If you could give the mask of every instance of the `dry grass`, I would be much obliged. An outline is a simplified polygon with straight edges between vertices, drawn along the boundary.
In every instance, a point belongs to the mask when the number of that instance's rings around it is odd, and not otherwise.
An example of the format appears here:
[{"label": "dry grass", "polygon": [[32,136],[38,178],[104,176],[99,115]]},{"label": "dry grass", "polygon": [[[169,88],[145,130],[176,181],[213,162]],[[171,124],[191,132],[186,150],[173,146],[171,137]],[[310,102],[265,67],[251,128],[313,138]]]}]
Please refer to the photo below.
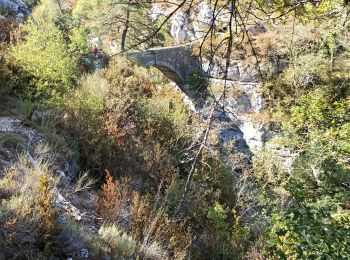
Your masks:
[{"label": "dry grass", "polygon": [[102,239],[104,243],[106,248],[105,251],[107,251],[111,252],[112,257],[116,259],[122,259],[130,257],[133,255],[136,249],[137,243],[131,237],[126,234],[121,232],[115,225],[110,225],[112,226],[102,226],[99,230],[99,234]]},{"label": "dry grass", "polygon": [[176,259],[185,259],[192,242],[192,233],[184,221],[175,222],[166,213],[165,207],[166,195],[163,199],[158,198],[155,203],[151,203],[146,197],[141,197],[138,192],[134,192],[132,197],[131,206],[131,215],[130,219],[131,225],[131,232],[134,238],[142,243],[142,250],[144,254],[152,259],[152,254],[156,259],[160,259],[163,256],[165,256],[170,252],[161,248],[169,248]]},{"label": "dry grass", "polygon": [[56,219],[57,219],[57,212],[53,208],[55,200],[54,190],[58,181],[49,174],[49,164],[38,158],[38,164],[33,166],[26,156],[20,156],[18,163],[7,169],[5,177],[0,180],[0,196],[1,200],[0,213],[0,236],[4,238],[0,240],[0,245],[4,255],[10,258],[15,257],[23,257],[29,255],[29,252],[40,255],[40,252],[49,251],[52,244],[52,236],[58,231]]}]

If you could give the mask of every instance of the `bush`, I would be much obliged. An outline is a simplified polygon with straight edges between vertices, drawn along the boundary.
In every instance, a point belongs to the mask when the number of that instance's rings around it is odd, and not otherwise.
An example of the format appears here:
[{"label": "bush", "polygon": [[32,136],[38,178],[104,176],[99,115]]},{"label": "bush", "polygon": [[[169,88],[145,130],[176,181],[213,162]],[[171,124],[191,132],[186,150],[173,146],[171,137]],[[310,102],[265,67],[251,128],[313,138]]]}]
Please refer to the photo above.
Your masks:
[{"label": "bush", "polygon": [[112,223],[119,220],[121,216],[124,212],[122,212],[126,209],[127,203],[131,194],[130,185],[126,179],[119,181],[114,181],[113,178],[108,170],[106,170],[106,183],[103,184],[101,192],[96,195],[95,200],[95,204],[97,209],[97,213],[103,217],[105,223]]},{"label": "bush", "polygon": [[17,257],[40,256],[42,252],[50,255],[53,251],[52,243],[55,235],[59,234],[59,228],[57,224],[57,212],[53,207],[55,200],[54,189],[58,182],[49,174],[48,165],[41,160],[37,158],[38,164],[34,167],[28,162],[26,157],[20,157],[19,162],[7,170],[4,178],[0,180],[0,196],[1,200],[0,211],[0,245],[2,249],[2,254],[8,258]]},{"label": "bush", "polygon": [[136,249],[136,243],[131,237],[126,234],[121,232],[115,225],[109,226],[104,226],[103,224],[99,230],[99,234],[103,240],[105,244],[105,245],[110,250],[106,250],[106,251],[110,251],[112,255],[115,259],[126,258],[127,258],[131,257],[134,253]]},{"label": "bush", "polygon": [[346,259],[350,257],[350,251],[349,253],[350,243],[349,236],[347,235],[350,231],[350,216],[348,212],[340,212],[335,214],[329,215],[329,208],[318,209],[307,207],[296,208],[292,211],[281,214],[277,212],[272,218],[272,224],[269,231],[268,238],[268,242],[269,256],[285,259],[314,258]]},{"label": "bush", "polygon": [[37,23],[39,23],[44,26],[52,23],[56,20],[57,20],[60,14],[60,8],[59,3],[53,0],[41,0],[38,5],[36,5],[33,11],[33,16]]},{"label": "bush", "polygon": [[11,58],[11,57],[10,53],[8,49],[10,47],[6,44],[0,42],[0,95],[8,95],[12,94],[15,90],[20,88],[25,81],[25,77],[22,77],[26,74],[21,74],[18,69],[17,67],[16,69],[15,63]]},{"label": "bush", "polygon": [[198,93],[205,94],[207,90],[209,82],[208,81],[208,77],[201,71],[199,71],[195,70],[197,71],[192,71],[188,77],[187,82],[187,84],[192,91],[196,94]]},{"label": "bush", "polygon": [[0,146],[2,146],[8,149],[14,149],[18,151],[22,151],[24,148],[24,138],[21,136],[16,134],[8,133],[1,133],[0,131]]},{"label": "bush", "polygon": [[169,202],[167,199],[167,191],[163,198],[159,198],[160,194],[158,194],[154,201],[149,200],[151,196],[142,196],[137,192],[133,193],[131,201],[131,213],[130,217],[131,233],[134,238],[142,243],[142,250],[145,255],[153,253],[149,250],[155,249],[159,252],[153,252],[157,255],[165,255],[165,250],[162,252],[161,248],[168,249],[170,254],[174,255],[175,259],[185,259],[188,253],[188,250],[192,243],[192,230],[188,227],[188,223],[184,220],[178,221],[173,221],[171,217],[166,212],[166,206]]},{"label": "bush", "polygon": [[23,91],[24,92],[31,97],[46,99],[50,102],[53,102],[62,96],[71,86],[72,82],[75,78],[76,61],[69,56],[68,49],[62,34],[54,25],[50,24],[45,25],[45,27],[35,26],[32,24],[28,24],[24,27],[24,31],[27,33],[24,37],[24,41],[16,45],[12,48],[11,52],[18,65],[24,72],[29,74],[31,77],[29,84]]},{"label": "bush", "polygon": [[88,45],[87,39],[88,35],[88,29],[82,26],[80,26],[80,27],[72,29],[70,37],[70,43],[69,47],[71,51],[75,52],[80,55],[85,55],[90,53],[90,49]]},{"label": "bush", "polygon": [[102,171],[106,168],[114,168],[103,163],[114,157],[118,151],[113,142],[106,133],[104,116],[105,108],[107,102],[106,98],[109,92],[109,86],[107,81],[100,74],[96,73],[97,74],[83,75],[78,82],[77,88],[68,91],[59,107],[60,113],[54,116],[53,121],[54,125],[52,127],[63,133],[67,144],[80,156],[81,163],[91,172]]},{"label": "bush", "polygon": [[18,29],[18,23],[15,19],[2,17],[0,15],[0,95],[6,95],[13,94],[12,92],[18,88],[27,79],[19,77],[18,68],[16,68],[15,63],[12,58],[10,54],[10,45],[17,41],[20,36],[20,32]]},{"label": "bush", "polygon": [[207,216],[213,226],[213,229],[211,234],[212,238],[212,244],[210,245],[216,252],[212,255],[219,255],[223,259],[237,259],[242,257],[247,250],[250,243],[254,241],[250,235],[250,229],[249,225],[245,225],[240,222],[240,216],[236,216],[236,212],[234,209],[230,212],[217,202],[215,206],[209,209]]}]

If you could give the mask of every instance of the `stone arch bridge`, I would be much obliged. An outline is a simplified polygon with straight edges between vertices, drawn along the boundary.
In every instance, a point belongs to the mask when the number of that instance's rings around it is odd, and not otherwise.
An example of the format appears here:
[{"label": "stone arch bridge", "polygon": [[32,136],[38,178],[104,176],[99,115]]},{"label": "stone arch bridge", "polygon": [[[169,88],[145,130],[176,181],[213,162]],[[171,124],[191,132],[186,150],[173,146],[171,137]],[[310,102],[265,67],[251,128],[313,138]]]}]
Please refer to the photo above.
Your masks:
[{"label": "stone arch bridge", "polygon": [[165,76],[176,83],[181,89],[185,85],[190,74],[194,71],[201,71],[201,66],[200,62],[198,58],[192,54],[192,45],[188,44],[184,45],[170,47],[154,48],[143,51],[131,51],[127,53],[128,57],[135,60],[138,64],[145,67],[149,67],[151,66],[155,67],[165,74]]}]

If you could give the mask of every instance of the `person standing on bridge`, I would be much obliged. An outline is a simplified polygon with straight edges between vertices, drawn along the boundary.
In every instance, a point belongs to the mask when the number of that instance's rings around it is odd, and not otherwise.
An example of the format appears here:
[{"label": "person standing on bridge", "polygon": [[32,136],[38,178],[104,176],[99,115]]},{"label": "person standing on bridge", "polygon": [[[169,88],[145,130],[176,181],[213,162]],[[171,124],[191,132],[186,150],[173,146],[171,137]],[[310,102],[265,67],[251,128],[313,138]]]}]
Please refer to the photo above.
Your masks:
[{"label": "person standing on bridge", "polygon": [[97,45],[95,44],[92,50],[93,54],[95,59],[98,59],[98,50],[99,52]]}]

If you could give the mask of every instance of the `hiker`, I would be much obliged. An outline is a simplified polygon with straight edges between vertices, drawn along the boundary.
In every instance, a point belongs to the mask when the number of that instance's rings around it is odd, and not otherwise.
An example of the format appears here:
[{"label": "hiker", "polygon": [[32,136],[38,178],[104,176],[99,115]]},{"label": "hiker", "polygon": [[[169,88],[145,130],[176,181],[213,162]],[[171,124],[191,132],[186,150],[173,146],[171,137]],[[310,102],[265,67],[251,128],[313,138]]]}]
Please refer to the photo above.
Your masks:
[{"label": "hiker", "polygon": [[98,59],[98,48],[96,44],[95,44],[92,50],[93,54],[94,54],[94,58],[97,59]]}]

